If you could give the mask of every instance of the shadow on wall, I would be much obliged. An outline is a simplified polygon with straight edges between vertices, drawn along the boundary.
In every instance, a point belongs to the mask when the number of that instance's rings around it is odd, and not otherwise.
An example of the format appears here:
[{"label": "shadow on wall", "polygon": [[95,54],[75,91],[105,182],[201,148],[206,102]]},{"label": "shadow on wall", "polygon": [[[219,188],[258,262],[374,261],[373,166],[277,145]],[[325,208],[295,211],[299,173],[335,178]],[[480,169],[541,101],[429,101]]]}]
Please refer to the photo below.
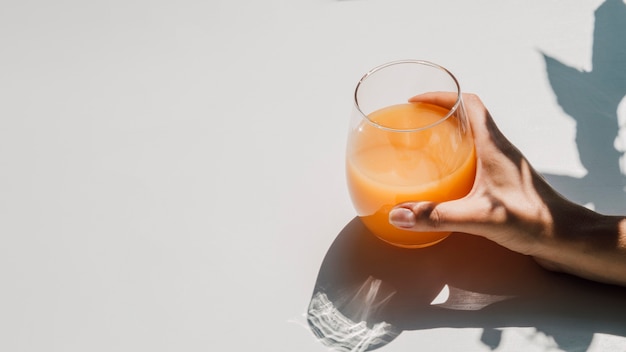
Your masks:
[{"label": "shadow on wall", "polygon": [[[587,174],[582,178],[551,174],[544,174],[547,180],[558,190],[567,197],[580,204],[592,203],[595,209],[601,213],[619,215],[626,214],[626,161],[623,154],[626,150],[626,116],[618,116],[618,106],[621,114],[626,114],[626,5],[622,0],[607,0],[595,11],[595,25],[593,39],[592,70],[588,72],[580,71],[544,54],[548,78],[560,106],[576,123],[576,141],[581,163],[587,169]],[[624,131],[620,134],[620,122]]]}]

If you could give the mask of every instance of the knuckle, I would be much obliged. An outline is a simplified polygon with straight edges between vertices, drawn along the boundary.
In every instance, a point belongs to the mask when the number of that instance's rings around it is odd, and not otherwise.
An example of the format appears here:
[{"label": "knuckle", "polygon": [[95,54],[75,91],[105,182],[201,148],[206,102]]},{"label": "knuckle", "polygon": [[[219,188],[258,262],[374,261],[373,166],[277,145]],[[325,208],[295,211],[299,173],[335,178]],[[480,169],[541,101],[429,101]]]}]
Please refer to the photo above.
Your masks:
[{"label": "knuckle", "polygon": [[435,207],[431,209],[431,210],[428,217],[429,223],[432,228],[437,229],[441,227],[443,222],[443,216],[441,212],[438,208]]},{"label": "knuckle", "polygon": [[485,105],[482,102],[481,98],[477,95],[473,93],[465,93],[463,98],[466,105],[473,106],[481,106]]},{"label": "knuckle", "polygon": [[467,101],[475,101],[479,100],[479,96],[474,93],[464,93],[464,99]]}]

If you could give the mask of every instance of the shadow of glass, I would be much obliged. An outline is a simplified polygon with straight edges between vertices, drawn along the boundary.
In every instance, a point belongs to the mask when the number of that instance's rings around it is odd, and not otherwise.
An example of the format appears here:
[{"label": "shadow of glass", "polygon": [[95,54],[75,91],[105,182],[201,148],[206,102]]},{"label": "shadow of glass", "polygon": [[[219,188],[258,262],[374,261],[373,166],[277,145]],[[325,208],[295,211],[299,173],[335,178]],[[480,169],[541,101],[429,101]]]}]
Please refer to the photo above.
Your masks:
[{"label": "shadow of glass", "polygon": [[381,241],[368,231],[359,219],[355,217],[339,234],[327,253],[321,266],[308,311],[308,324],[321,342],[339,351],[365,351],[379,348],[389,343],[403,331],[439,328],[483,328],[482,342],[493,350],[499,347],[503,327],[531,327],[552,337],[563,351],[580,351],[589,347],[595,332],[626,337],[626,307],[624,300],[626,289],[592,282],[565,275],[548,272],[537,265],[532,258],[515,253],[480,237],[456,233],[437,245],[417,250],[409,250],[395,247]]},{"label": "shadow of glass", "polygon": [[563,111],[576,121],[576,140],[580,161],[587,171],[586,175],[581,178],[545,173],[545,177],[554,187],[567,197],[580,204],[593,204],[595,210],[605,214],[618,215],[626,214],[626,176],[620,168],[620,159],[624,158],[623,151],[616,148],[616,140],[619,136],[619,124],[618,107],[626,95],[626,27],[626,4],[621,0],[607,0],[596,10],[592,57],[592,70],[588,72],[580,71],[544,54],[547,74],[552,88]]}]

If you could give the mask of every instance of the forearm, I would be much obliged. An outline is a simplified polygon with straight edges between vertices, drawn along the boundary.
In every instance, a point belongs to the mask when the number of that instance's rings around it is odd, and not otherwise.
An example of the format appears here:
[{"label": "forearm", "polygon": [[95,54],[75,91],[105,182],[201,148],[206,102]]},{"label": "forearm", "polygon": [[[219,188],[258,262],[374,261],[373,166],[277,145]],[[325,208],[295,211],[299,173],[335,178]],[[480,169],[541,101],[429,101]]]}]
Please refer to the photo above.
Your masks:
[{"label": "forearm", "polygon": [[552,229],[544,239],[543,244],[534,256],[537,261],[549,269],[565,272],[589,279],[598,281],[626,286],[626,217],[607,216],[596,213],[578,205],[571,204],[552,209],[559,209],[553,215],[553,224]]}]

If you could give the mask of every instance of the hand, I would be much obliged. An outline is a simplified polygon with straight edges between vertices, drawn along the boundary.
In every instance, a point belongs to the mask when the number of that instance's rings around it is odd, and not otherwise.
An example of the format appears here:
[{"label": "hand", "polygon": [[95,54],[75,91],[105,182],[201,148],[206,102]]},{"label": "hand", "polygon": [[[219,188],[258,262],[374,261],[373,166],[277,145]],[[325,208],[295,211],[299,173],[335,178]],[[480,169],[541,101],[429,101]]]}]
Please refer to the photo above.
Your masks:
[{"label": "hand", "polygon": [[[545,267],[554,270],[564,271],[591,279],[626,285],[626,218],[605,216],[569,201],[556,192],[530,164],[518,149],[500,132],[485,106],[476,95],[464,94],[463,98],[474,138],[477,158],[477,171],[474,186],[468,195],[462,199],[439,203],[420,201],[399,204],[390,213],[390,222],[397,227],[417,231],[440,231],[463,232],[485,237],[511,250],[532,256]],[[456,94],[440,93],[429,93],[412,98],[411,101],[423,102],[450,108],[456,100]]]}]

